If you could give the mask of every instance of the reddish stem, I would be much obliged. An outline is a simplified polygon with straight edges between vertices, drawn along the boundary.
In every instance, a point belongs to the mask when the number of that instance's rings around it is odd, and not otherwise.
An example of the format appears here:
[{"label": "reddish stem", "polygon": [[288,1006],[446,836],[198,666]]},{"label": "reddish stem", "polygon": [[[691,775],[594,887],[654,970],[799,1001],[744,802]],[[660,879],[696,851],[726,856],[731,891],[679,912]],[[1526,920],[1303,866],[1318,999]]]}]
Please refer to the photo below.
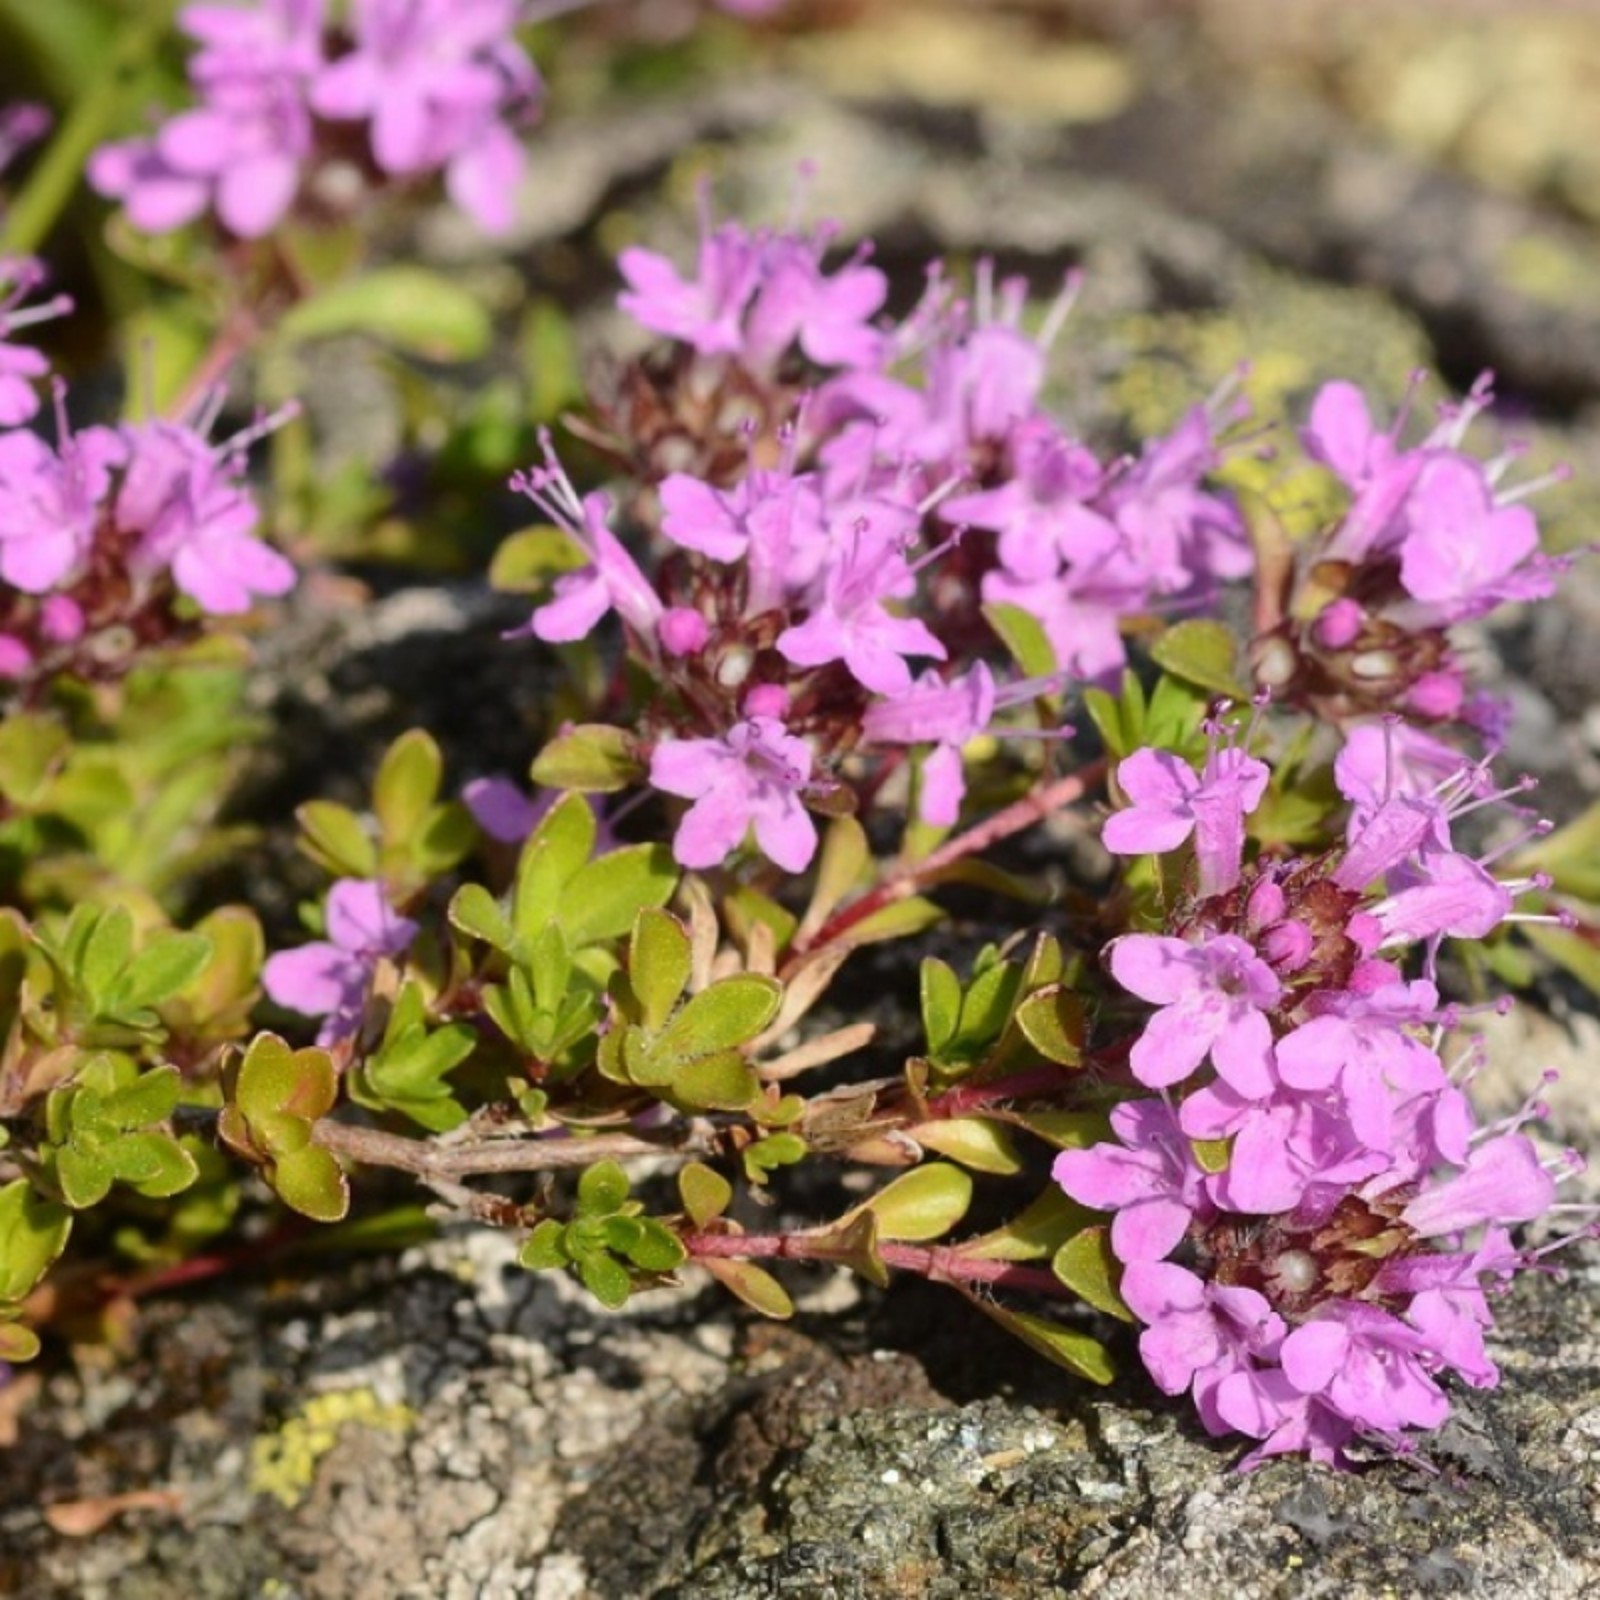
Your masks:
[{"label": "reddish stem", "polygon": [[[1077,1298],[1049,1269],[1020,1266],[1011,1262],[975,1258],[962,1253],[958,1247],[905,1244],[890,1241],[877,1244],[874,1251],[887,1266],[914,1273],[931,1281],[964,1286],[979,1284],[1022,1290],[1058,1298]],[[682,1239],[692,1258],[828,1261],[838,1259],[838,1242],[827,1234],[789,1234],[755,1235],[712,1233],[688,1233]]]},{"label": "reddish stem", "polygon": [[927,1111],[929,1120],[958,1118],[1003,1102],[1032,1098],[1061,1088],[1073,1074],[1067,1068],[1051,1064],[982,1084],[956,1087],[928,1100]]},{"label": "reddish stem", "polygon": [[800,957],[844,938],[849,931],[888,905],[910,897],[921,886],[944,869],[1015,834],[1083,796],[1103,778],[1107,764],[1102,759],[1077,772],[1046,783],[920,859],[895,869],[875,888],[838,912],[808,939],[795,941],[780,977],[791,974]]}]

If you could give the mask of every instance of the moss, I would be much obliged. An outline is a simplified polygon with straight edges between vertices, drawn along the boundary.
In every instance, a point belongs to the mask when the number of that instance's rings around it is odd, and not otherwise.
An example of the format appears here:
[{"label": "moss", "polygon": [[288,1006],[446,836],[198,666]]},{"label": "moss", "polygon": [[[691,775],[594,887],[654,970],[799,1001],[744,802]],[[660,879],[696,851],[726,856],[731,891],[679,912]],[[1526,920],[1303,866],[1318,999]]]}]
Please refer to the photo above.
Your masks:
[{"label": "moss", "polygon": [[414,1413],[402,1404],[385,1404],[369,1389],[357,1388],[314,1395],[274,1434],[259,1436],[251,1443],[250,1492],[271,1495],[289,1508],[296,1506],[310,1489],[319,1462],[337,1445],[341,1429],[348,1424],[401,1433],[414,1423]]}]

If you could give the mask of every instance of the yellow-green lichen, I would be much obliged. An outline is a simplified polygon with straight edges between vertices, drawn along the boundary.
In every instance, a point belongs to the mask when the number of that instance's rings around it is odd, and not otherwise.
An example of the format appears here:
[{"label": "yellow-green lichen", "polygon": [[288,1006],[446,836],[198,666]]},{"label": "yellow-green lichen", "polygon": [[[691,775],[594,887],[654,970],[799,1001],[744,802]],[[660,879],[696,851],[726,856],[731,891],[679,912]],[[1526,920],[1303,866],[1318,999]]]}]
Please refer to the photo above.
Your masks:
[{"label": "yellow-green lichen", "polygon": [[351,1425],[401,1433],[415,1422],[414,1413],[403,1404],[385,1404],[370,1389],[360,1388],[328,1392],[310,1397],[275,1433],[260,1436],[251,1443],[250,1492],[272,1496],[291,1509],[300,1502],[311,1487],[319,1461],[337,1445],[341,1428]]}]

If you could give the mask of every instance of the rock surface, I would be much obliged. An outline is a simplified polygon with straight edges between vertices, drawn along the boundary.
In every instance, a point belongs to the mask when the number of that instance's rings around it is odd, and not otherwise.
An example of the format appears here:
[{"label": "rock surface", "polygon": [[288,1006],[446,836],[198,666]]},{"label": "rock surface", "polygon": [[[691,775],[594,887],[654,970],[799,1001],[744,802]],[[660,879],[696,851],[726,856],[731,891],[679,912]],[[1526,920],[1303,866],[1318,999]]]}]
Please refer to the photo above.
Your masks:
[{"label": "rock surface", "polygon": [[[1130,1336],[1115,1341],[1126,1379],[1107,1392],[1069,1383],[939,1292],[912,1284],[863,1297],[845,1280],[811,1277],[794,1326],[753,1325],[709,1286],[647,1297],[613,1318],[560,1281],[521,1273],[506,1238],[455,1233],[397,1259],[294,1266],[145,1304],[125,1357],[20,1377],[0,1397],[0,1588],[39,1600],[276,1597],[569,1600],[1088,1596],[1162,1600],[1177,1592],[1280,1599],[1459,1593],[1561,1600],[1600,1591],[1600,1268],[1523,1284],[1502,1309],[1499,1392],[1458,1396],[1457,1419],[1417,1462],[1382,1461],[1348,1477],[1282,1462],[1249,1476],[1140,1378]],[[1270,85],[1220,97],[1167,46],[1065,77],[1087,97],[1072,115],[977,94],[930,105],[857,70],[833,97],[800,78],[741,84],[683,108],[646,107],[603,140],[574,125],[553,146],[581,152],[532,247],[571,232],[581,261],[612,211],[665,176],[685,150],[715,148],[730,197],[770,214],[802,154],[823,164],[816,207],[881,238],[883,259],[906,271],[933,250],[990,248],[1046,286],[1066,265],[1085,265],[1091,282],[1061,362],[1063,399],[1107,435],[1168,419],[1251,353],[1267,400],[1288,401],[1335,371],[1397,391],[1412,364],[1432,360],[1458,379],[1492,359],[1525,399],[1540,453],[1600,464],[1600,317],[1586,277],[1555,270],[1596,247],[1581,217],[1480,185]],[[518,764],[519,730],[504,696],[530,717],[540,686],[525,655],[497,670],[478,666],[509,618],[477,590],[404,593],[364,611],[316,606],[263,677],[262,702],[286,728],[283,760],[257,776],[254,804],[280,808],[348,781],[360,761],[412,720],[449,734],[462,773]],[[1517,755],[1550,778],[1550,806],[1564,816],[1600,791],[1596,579],[1581,570],[1561,601],[1509,620],[1483,642],[1536,734]],[[1553,991],[1554,1012],[1500,1025],[1485,1101],[1509,1109],[1549,1063],[1567,1069],[1554,1114],[1560,1138],[1600,1147],[1594,1021]],[[1594,487],[1548,497],[1560,539],[1588,538]],[[270,841],[254,870],[276,877],[286,860]],[[99,1512],[107,1525],[86,1537],[61,1530]],[[431,249],[448,258],[461,241],[430,233]]]}]

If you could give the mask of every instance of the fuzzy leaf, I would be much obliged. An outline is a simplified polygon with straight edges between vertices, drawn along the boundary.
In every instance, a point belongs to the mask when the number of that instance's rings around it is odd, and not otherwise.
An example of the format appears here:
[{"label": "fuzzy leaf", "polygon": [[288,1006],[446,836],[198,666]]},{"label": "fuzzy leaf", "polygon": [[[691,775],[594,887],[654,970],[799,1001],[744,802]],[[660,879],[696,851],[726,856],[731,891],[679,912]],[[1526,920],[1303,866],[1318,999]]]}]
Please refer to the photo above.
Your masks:
[{"label": "fuzzy leaf", "polygon": [[618,937],[629,931],[639,910],[663,906],[671,897],[680,877],[668,847],[658,844],[639,844],[610,851],[581,868],[563,889],[556,915],[572,949]]},{"label": "fuzzy leaf", "polygon": [[126,1184],[145,1197],[155,1199],[169,1198],[190,1187],[199,1177],[199,1168],[193,1156],[168,1135],[157,1132],[129,1134],[116,1142],[109,1150],[109,1164],[116,1179]]},{"label": "fuzzy leaf", "polygon": [[999,1175],[1010,1175],[1022,1170],[1023,1161],[1008,1130],[994,1119],[974,1117],[946,1119],[922,1124],[907,1130],[909,1136],[925,1148],[933,1150],[973,1170]]},{"label": "fuzzy leaf", "polygon": [[108,1194],[115,1177],[104,1155],[73,1144],[57,1150],[54,1168],[63,1198],[73,1210],[83,1210],[99,1204]]},{"label": "fuzzy leaf", "polygon": [[864,827],[852,816],[844,816],[832,821],[824,834],[818,854],[812,896],[802,925],[809,933],[821,927],[831,913],[860,882],[870,869],[872,857]]},{"label": "fuzzy leaf", "polygon": [[564,1247],[565,1226],[557,1220],[547,1218],[538,1223],[520,1249],[518,1258],[520,1265],[529,1270],[549,1270],[567,1265],[569,1258]]},{"label": "fuzzy leaf", "polygon": [[640,910],[635,919],[628,957],[628,981],[639,1008],[639,1020],[643,1027],[653,1033],[664,1027],[689,981],[691,964],[691,941],[681,922],[669,912],[657,909]]},{"label": "fuzzy leaf", "polygon": [[1166,671],[1191,684],[1238,701],[1249,701],[1251,691],[1241,678],[1238,667],[1238,647],[1232,631],[1220,622],[1209,619],[1189,619],[1172,624],[1149,646],[1152,659]]},{"label": "fuzzy leaf", "polygon": [[929,1054],[939,1057],[954,1038],[959,1024],[962,993],[959,979],[952,968],[937,957],[927,957],[921,963],[919,979],[922,1021]]},{"label": "fuzzy leaf", "polygon": [[555,804],[525,842],[520,856],[512,901],[512,921],[519,941],[529,947],[545,924],[558,915],[565,887],[588,860],[596,839],[596,824],[592,811],[580,795],[568,794]]},{"label": "fuzzy leaf", "polygon": [[943,919],[944,913],[936,904],[922,897],[913,896],[894,902],[873,913],[850,929],[847,938],[853,945],[912,936],[924,931]]},{"label": "fuzzy leaf", "polygon": [[1029,1261],[1053,1256],[1064,1242],[1090,1224],[1097,1214],[1076,1202],[1053,1185],[1041,1193],[1024,1211],[1004,1225],[958,1246],[962,1255],[981,1260]]},{"label": "fuzzy leaf", "polygon": [[141,952],[132,959],[114,990],[114,1003],[119,1011],[134,1010],[161,1005],[197,979],[210,961],[213,947],[210,940],[200,933],[161,932],[155,935]]},{"label": "fuzzy leaf", "polygon": [[347,1214],[349,1203],[348,1181],[338,1162],[330,1152],[314,1144],[309,1145],[276,1161],[266,1173],[269,1184],[290,1208],[316,1221],[337,1223]]},{"label": "fuzzy leaf", "polygon": [[941,1238],[960,1222],[972,1202],[973,1184],[969,1174],[944,1162],[933,1162],[918,1167],[891,1182],[858,1209],[870,1213],[876,1224],[877,1235],[880,1239],[911,1242],[925,1242]]},{"label": "fuzzy leaf", "polygon": [[771,1274],[753,1263],[734,1259],[705,1257],[698,1262],[727,1289],[746,1305],[761,1315],[776,1320],[786,1320],[794,1314],[794,1305],[789,1295]]},{"label": "fuzzy leaf", "polygon": [[337,1099],[337,1076],[326,1052],[315,1047],[292,1051],[280,1037],[264,1032],[253,1040],[238,1070],[235,1100],[244,1117],[253,1124],[274,1113],[284,1114],[311,1121],[328,1113]]},{"label": "fuzzy leaf", "polygon": [[736,1050],[728,1050],[689,1061],[673,1071],[670,1081],[670,1099],[694,1110],[744,1110],[759,1092],[759,1083],[749,1065]]},{"label": "fuzzy leaf", "polygon": [[654,1273],[665,1273],[673,1271],[687,1259],[687,1252],[681,1240],[673,1230],[654,1218],[638,1219],[639,1235],[631,1247],[624,1252],[632,1263],[642,1270]]},{"label": "fuzzy leaf", "polygon": [[21,1301],[32,1291],[65,1247],[72,1225],[72,1214],[62,1205],[37,1193],[26,1178],[18,1178],[0,1189],[0,1304]]},{"label": "fuzzy leaf", "polygon": [[87,995],[97,1002],[103,1002],[115,980],[120,976],[132,957],[134,933],[132,918],[126,908],[119,905],[101,913],[95,921],[84,945],[78,967],[78,975]]},{"label": "fuzzy leaf", "polygon": [[43,798],[48,779],[58,761],[69,749],[71,741],[67,731],[58,721],[48,715],[9,710],[0,724],[0,792],[15,807],[25,810]]},{"label": "fuzzy leaf", "polygon": [[436,741],[422,729],[410,729],[391,744],[382,759],[374,781],[372,804],[384,842],[393,844],[409,840],[428,815],[435,802],[443,776],[443,760]]},{"label": "fuzzy leaf", "polygon": [[39,1338],[31,1329],[13,1321],[0,1321],[0,1362],[16,1365],[22,1365],[36,1358],[41,1348]]},{"label": "fuzzy leaf", "polygon": [[983,615],[1010,653],[1025,677],[1048,677],[1059,671],[1055,653],[1043,626],[1032,613],[1019,606],[1002,602],[993,602],[982,606]]},{"label": "fuzzy leaf", "polygon": [[301,847],[309,857],[337,877],[374,878],[378,871],[378,851],[357,814],[346,807],[328,801],[314,800],[302,805],[294,812],[302,834]]},{"label": "fuzzy leaf", "polygon": [[1085,1229],[1063,1244],[1052,1259],[1051,1270],[1060,1281],[1094,1308],[1126,1322],[1135,1320],[1120,1294],[1121,1264],[1112,1252],[1107,1227],[1097,1226]]},{"label": "fuzzy leaf", "polygon": [[583,1284],[600,1304],[610,1310],[620,1309],[628,1300],[632,1287],[632,1280],[626,1268],[610,1256],[602,1253],[583,1255],[576,1263],[578,1275]]},{"label": "fuzzy leaf", "polygon": [[1062,1065],[1075,1066],[1080,1063],[1085,1024],[1082,999],[1065,985],[1051,985],[1027,995],[1016,1008],[1015,1019],[1020,1030],[1037,1051],[1049,1061]]},{"label": "fuzzy leaf", "polygon": [[636,737],[624,730],[604,723],[573,727],[549,742],[536,756],[529,773],[534,784],[583,793],[613,793],[645,779],[645,768],[639,757]]},{"label": "fuzzy leaf", "polygon": [[604,1217],[617,1213],[627,1200],[629,1188],[627,1176],[619,1164],[611,1160],[604,1160],[586,1169],[579,1180],[577,1194],[577,1212],[582,1217]]},{"label": "fuzzy leaf", "polygon": [[691,998],[671,1023],[656,1039],[653,1052],[659,1057],[683,1059],[709,1055],[745,1044],[759,1035],[776,1014],[783,997],[783,987],[774,979],[753,974],[741,974],[720,980]]},{"label": "fuzzy leaf", "polygon": [[588,559],[572,537],[563,529],[552,526],[535,526],[510,534],[498,547],[491,561],[488,577],[492,588],[509,593],[544,594],[555,578],[583,567]]},{"label": "fuzzy leaf", "polygon": [[292,345],[349,333],[366,333],[399,350],[441,363],[475,360],[488,350],[493,335],[488,313],[475,295],[446,275],[403,261],[371,270],[355,278],[339,281],[293,306],[278,322],[278,337]]},{"label": "fuzzy leaf", "polygon": [[511,923],[499,901],[482,884],[468,883],[460,887],[450,901],[447,914],[450,924],[464,934],[477,939],[504,953],[509,952],[515,943],[516,935]]},{"label": "fuzzy leaf", "polygon": [[1108,1353],[1100,1343],[1089,1336],[1039,1316],[1011,1310],[988,1300],[974,1300],[975,1304],[990,1318],[1046,1359],[1094,1383],[1105,1385],[1114,1380],[1115,1368]]},{"label": "fuzzy leaf", "polygon": [[1104,1113],[1049,1110],[1017,1109],[1005,1112],[1005,1119],[1060,1149],[1082,1149],[1109,1139],[1109,1127]]},{"label": "fuzzy leaf", "polygon": [[725,1178],[711,1168],[699,1162],[691,1162],[678,1173],[678,1186],[685,1212],[697,1229],[703,1229],[707,1223],[725,1212],[733,1197],[732,1187]]},{"label": "fuzzy leaf", "polygon": [[99,1115],[110,1127],[120,1130],[132,1130],[165,1120],[178,1105],[182,1083],[177,1067],[164,1065],[142,1075],[133,1082],[102,1097],[99,1102]]}]

